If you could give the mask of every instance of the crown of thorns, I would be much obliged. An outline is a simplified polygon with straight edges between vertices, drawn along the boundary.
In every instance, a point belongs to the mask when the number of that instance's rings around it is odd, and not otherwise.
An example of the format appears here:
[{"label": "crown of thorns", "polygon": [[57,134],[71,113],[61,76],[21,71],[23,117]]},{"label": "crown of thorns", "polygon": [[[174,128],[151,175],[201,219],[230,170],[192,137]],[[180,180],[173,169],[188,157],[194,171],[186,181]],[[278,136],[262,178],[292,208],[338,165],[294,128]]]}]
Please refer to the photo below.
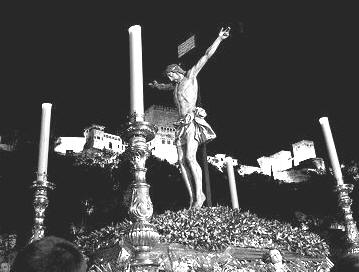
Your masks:
[{"label": "crown of thorns", "polygon": [[170,72],[176,72],[181,74],[185,74],[186,72],[177,64],[171,64],[167,66],[164,73],[166,74]]}]

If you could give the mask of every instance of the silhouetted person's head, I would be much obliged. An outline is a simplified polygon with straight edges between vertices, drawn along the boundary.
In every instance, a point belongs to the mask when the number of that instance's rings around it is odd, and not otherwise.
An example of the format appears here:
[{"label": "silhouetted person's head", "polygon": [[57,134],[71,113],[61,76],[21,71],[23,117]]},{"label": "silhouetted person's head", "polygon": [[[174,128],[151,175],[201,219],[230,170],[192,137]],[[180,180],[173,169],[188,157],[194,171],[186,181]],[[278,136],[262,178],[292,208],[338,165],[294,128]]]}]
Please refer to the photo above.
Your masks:
[{"label": "silhouetted person's head", "polygon": [[339,259],[338,261],[334,266],[331,271],[332,272],[359,272],[359,254],[348,254]]},{"label": "silhouetted person's head", "polygon": [[12,272],[66,272],[85,272],[87,267],[86,261],[83,255],[73,243],[61,238],[53,236],[49,236],[33,242],[28,245],[17,254],[11,269]]}]

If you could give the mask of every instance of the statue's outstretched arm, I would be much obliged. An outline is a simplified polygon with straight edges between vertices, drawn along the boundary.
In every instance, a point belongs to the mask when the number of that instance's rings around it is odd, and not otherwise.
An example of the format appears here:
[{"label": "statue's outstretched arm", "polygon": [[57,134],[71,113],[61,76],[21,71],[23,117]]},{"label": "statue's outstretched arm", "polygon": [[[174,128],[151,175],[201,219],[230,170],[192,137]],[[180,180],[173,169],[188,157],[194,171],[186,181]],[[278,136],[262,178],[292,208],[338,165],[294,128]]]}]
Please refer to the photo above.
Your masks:
[{"label": "statue's outstretched arm", "polygon": [[221,28],[221,29],[218,36],[211,46],[207,49],[205,53],[195,65],[188,71],[189,77],[196,77],[200,71],[207,62],[210,59],[217,49],[220,43],[229,36],[230,26],[225,29]]},{"label": "statue's outstretched arm", "polygon": [[158,83],[155,79],[154,81],[148,84],[151,88],[154,88],[160,90],[166,91],[170,91],[174,90],[175,86],[172,84],[171,83],[167,84],[163,83]]}]

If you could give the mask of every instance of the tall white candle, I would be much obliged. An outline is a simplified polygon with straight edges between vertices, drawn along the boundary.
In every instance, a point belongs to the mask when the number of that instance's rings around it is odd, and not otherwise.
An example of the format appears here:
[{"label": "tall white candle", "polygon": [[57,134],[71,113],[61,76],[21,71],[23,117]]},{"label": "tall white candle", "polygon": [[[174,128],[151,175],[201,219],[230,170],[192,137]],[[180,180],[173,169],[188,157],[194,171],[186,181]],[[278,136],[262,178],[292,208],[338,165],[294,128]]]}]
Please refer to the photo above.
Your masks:
[{"label": "tall white candle", "polygon": [[42,106],[42,112],[41,127],[40,134],[39,151],[38,170],[38,174],[39,176],[47,174],[48,158],[49,144],[50,128],[51,112],[52,104],[48,103],[43,103]]},{"label": "tall white candle", "polygon": [[141,31],[141,27],[138,25],[133,25],[128,29],[129,33],[129,41],[130,49],[129,47],[130,57],[130,114],[135,116],[135,121],[143,121],[144,110],[143,89],[142,59],[142,50]]},{"label": "tall white candle", "polygon": [[324,136],[328,152],[332,167],[334,174],[336,180],[338,185],[342,185],[343,183],[343,178],[339,161],[333,138],[328,119],[327,117],[323,117],[319,119],[319,120]]},{"label": "tall white candle", "polygon": [[230,192],[231,197],[232,207],[234,209],[239,209],[238,198],[235,180],[235,178],[233,166],[233,160],[231,157],[227,157],[226,159],[226,163],[228,176]]}]

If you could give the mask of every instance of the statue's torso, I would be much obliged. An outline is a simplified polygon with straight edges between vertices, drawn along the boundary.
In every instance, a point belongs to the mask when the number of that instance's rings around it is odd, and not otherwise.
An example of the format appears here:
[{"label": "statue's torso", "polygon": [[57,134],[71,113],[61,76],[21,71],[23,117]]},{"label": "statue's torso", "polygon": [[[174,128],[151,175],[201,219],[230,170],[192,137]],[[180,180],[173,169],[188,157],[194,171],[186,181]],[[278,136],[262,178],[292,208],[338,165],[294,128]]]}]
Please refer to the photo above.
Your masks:
[{"label": "statue's torso", "polygon": [[180,118],[185,116],[188,113],[190,113],[195,109],[196,105],[198,90],[198,83],[196,78],[190,78],[184,77],[180,82],[176,84],[174,92],[174,100],[179,112]]}]

